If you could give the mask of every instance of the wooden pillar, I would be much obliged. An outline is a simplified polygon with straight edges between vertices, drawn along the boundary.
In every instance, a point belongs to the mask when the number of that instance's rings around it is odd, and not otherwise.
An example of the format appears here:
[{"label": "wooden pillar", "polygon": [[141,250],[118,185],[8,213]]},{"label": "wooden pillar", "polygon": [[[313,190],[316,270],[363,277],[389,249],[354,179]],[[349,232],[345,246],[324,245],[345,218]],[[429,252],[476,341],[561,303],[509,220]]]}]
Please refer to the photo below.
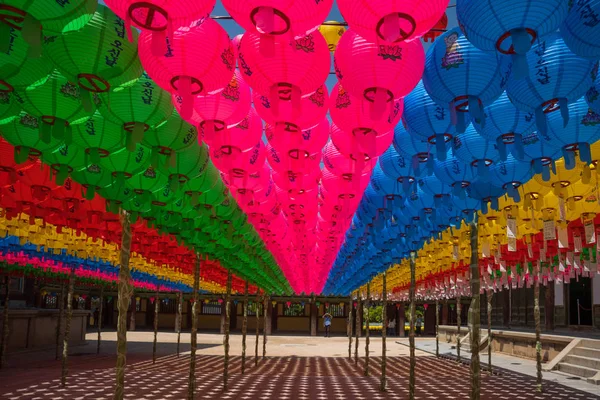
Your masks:
[{"label": "wooden pillar", "polygon": [[75,267],[73,266],[70,273],[68,286],[67,303],[67,312],[65,324],[65,330],[63,338],[62,366],[61,382],[61,386],[66,386],[66,381],[68,373],[68,346],[70,337],[71,319],[72,321],[73,301],[74,283],[75,275]]},{"label": "wooden pillar", "polygon": [[9,335],[9,312],[10,290],[10,278],[7,274],[4,278],[5,293],[4,297],[3,312],[3,329],[2,342],[0,346],[0,370],[5,366],[5,360],[8,343]]},{"label": "wooden pillar", "polygon": [[382,310],[383,308],[382,345],[381,374],[380,391],[385,392],[386,390],[386,341],[388,320],[387,297],[386,272],[383,272],[382,279],[382,291],[383,303]]},{"label": "wooden pillar", "polygon": [[403,303],[399,303],[398,312],[397,324],[398,334],[400,337],[404,337],[405,333],[405,328],[404,330],[406,319],[405,308],[405,304]]},{"label": "wooden pillar", "polygon": [[540,317],[539,294],[539,274],[534,275],[534,316],[535,326],[536,348],[536,391],[542,393],[542,347],[540,335],[541,331]]},{"label": "wooden pillar", "polygon": [[131,331],[135,331],[136,327],[136,323],[137,303],[135,293],[132,289],[131,293],[131,297],[130,295],[131,300],[130,303],[131,311],[129,315],[129,330]]},{"label": "wooden pillar", "polygon": [[415,380],[416,382],[415,373],[416,362],[415,351],[415,275],[416,253],[411,250],[410,257],[410,277],[409,298],[410,302],[409,317],[410,321],[409,328],[410,365],[409,372],[409,399],[414,400],[415,396]]},{"label": "wooden pillar", "polygon": [[158,285],[157,287],[156,296],[154,302],[154,318],[153,325],[154,331],[153,346],[153,350],[152,363],[155,364],[156,358],[157,342],[158,324],[159,314],[160,300],[159,296]]},{"label": "wooden pillar", "polygon": [[493,293],[492,289],[488,289],[487,294],[487,302],[488,336],[488,375],[492,375],[493,372],[492,367],[492,361],[493,341],[493,337],[491,329],[492,313],[493,309],[492,305]]},{"label": "wooden pillar", "polygon": [[461,349],[460,342],[461,336],[460,338],[461,332],[461,315],[462,307],[461,298],[459,295],[457,298],[457,352],[457,361],[460,362],[461,360],[461,356],[460,351]]},{"label": "wooden pillar", "polygon": [[133,293],[130,283],[130,270],[129,263],[131,248],[132,236],[129,213],[121,209],[120,218],[122,230],[122,237],[120,253],[120,265],[118,287],[118,311],[117,334],[117,348],[116,377],[116,383],[114,395],[114,400],[122,400],[124,396],[124,384],[126,360],[127,342],[127,309],[131,298],[134,316],[135,314],[135,299],[132,299]]},{"label": "wooden pillar", "polygon": [[269,318],[268,319],[267,312],[268,306],[270,305],[270,301],[269,295],[265,294],[264,298],[263,311],[264,309],[263,328],[263,343],[262,358],[264,359],[266,356],[267,334],[267,326]]},{"label": "wooden pillar", "polygon": [[351,297],[349,303],[347,325],[347,331],[349,343],[348,346],[348,354],[349,360],[352,360],[352,347],[353,325],[353,314],[354,310],[352,296]]},{"label": "wooden pillar", "polygon": [[[553,282],[549,282],[545,288],[545,331],[553,331],[555,327],[555,286]],[[595,279],[600,279],[599,277]]]},{"label": "wooden pillar", "polygon": [[190,364],[188,380],[188,394],[187,396],[188,400],[193,400],[195,392],[195,373],[196,361],[197,339],[198,312],[200,306],[198,297],[200,274],[200,254],[196,252],[196,261],[194,269],[192,304],[192,315],[191,338],[191,347]]},{"label": "wooden pillar", "polygon": [[242,334],[242,353],[241,370],[242,375],[245,373],[246,353],[246,347],[247,325],[248,299],[248,281],[246,281],[245,284],[244,296],[243,309]]},{"label": "wooden pillar", "polygon": [[366,326],[365,331],[365,362],[364,375],[369,377],[369,348],[370,340],[369,313],[371,305],[370,298],[370,284],[368,281],[367,286],[366,311],[365,314],[365,322]]},{"label": "wooden pillar", "polygon": [[224,353],[224,365],[223,380],[224,390],[226,390],[228,386],[228,377],[229,355],[230,344],[229,341],[230,326],[231,308],[230,306],[231,302],[231,295],[232,275],[231,270],[228,270],[227,283],[226,290],[225,305],[226,313],[225,322]]},{"label": "wooden pillar", "polygon": [[470,225],[470,246],[471,248],[470,269],[471,303],[469,310],[471,325],[470,335],[471,345],[471,361],[470,365],[471,377],[471,383],[470,400],[479,400],[481,391],[480,358],[479,356],[480,346],[480,277],[478,261],[478,219],[476,215]]},{"label": "wooden pillar", "polygon": [[58,300],[59,311],[57,324],[56,335],[55,359],[58,360],[60,355],[60,346],[62,331],[62,324],[64,316],[65,296],[65,285],[63,281],[61,284],[61,289],[60,294]]},{"label": "wooden pillar", "polygon": [[183,295],[181,291],[178,293],[177,304],[176,326],[177,338],[177,357],[179,357],[180,351],[180,340],[181,336],[182,320],[183,298]]},{"label": "wooden pillar", "polygon": [[360,291],[356,293],[358,293],[358,302],[356,312],[356,316],[355,321],[356,319],[355,330],[355,365],[358,365],[358,357],[359,341],[360,333],[362,329],[362,315],[361,317],[362,309],[362,299]]},{"label": "wooden pillar", "polygon": [[316,299],[314,295],[313,295],[311,299],[310,308],[310,322],[311,336],[315,336],[317,335],[317,331],[318,325],[317,327],[318,319],[318,309],[316,305]]},{"label": "wooden pillar", "polygon": [[267,335],[271,335],[272,333],[274,307],[271,300],[269,299],[266,306],[266,311],[264,323],[265,329]]},{"label": "wooden pillar", "polygon": [[102,327],[103,313],[104,291],[104,286],[101,286],[100,292],[99,303],[99,309],[97,325],[97,354],[100,354],[101,342],[101,335]]},{"label": "wooden pillar", "polygon": [[256,328],[255,349],[255,368],[258,364],[259,345],[260,321],[260,297],[258,289],[257,288],[255,304],[256,308],[255,316],[256,318]]},{"label": "wooden pillar", "polygon": [[439,302],[440,301],[436,300],[435,305],[436,310],[435,315],[436,320],[435,321],[435,328],[436,348],[436,357],[439,357]]}]

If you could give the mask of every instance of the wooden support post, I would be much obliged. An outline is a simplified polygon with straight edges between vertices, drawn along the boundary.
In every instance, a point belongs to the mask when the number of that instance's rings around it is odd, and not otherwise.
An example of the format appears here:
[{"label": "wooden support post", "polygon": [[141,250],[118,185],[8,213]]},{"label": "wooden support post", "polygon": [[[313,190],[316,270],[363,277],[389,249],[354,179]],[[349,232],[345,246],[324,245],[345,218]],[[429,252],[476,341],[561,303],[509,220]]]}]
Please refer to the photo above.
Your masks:
[{"label": "wooden support post", "polygon": [[195,373],[196,361],[197,339],[198,313],[200,305],[198,296],[200,275],[200,254],[196,252],[196,262],[194,272],[192,306],[192,316],[191,339],[191,346],[190,365],[188,381],[188,394],[187,396],[188,400],[193,400],[195,392]]},{"label": "wooden support post", "polygon": [[158,287],[157,285],[156,296],[154,302],[154,321],[153,326],[154,330],[153,349],[152,363],[155,364],[156,358],[157,343],[158,323],[159,313],[160,301]]},{"label": "wooden support post", "polygon": [[127,342],[127,310],[129,306],[129,302],[132,301],[133,313],[135,313],[135,299],[132,299],[133,291],[129,281],[131,277],[129,264],[131,248],[132,236],[129,213],[121,209],[120,218],[122,230],[122,237],[120,255],[120,265],[118,287],[118,311],[117,334],[117,352],[116,375],[116,385],[113,400],[122,400],[124,397],[124,383],[126,362]]},{"label": "wooden support post", "polygon": [[268,315],[267,311],[269,303],[269,295],[265,295],[264,297],[263,310],[264,317],[263,318],[263,341],[262,358],[264,359],[266,356],[267,334]]},{"label": "wooden support post", "polygon": [[540,336],[541,327],[540,324],[540,317],[539,294],[539,274],[534,275],[534,314],[535,326],[536,348],[536,368],[537,372],[536,377],[536,390],[541,393],[543,391],[542,384],[542,346]]},{"label": "wooden support post", "polygon": [[227,390],[228,384],[228,378],[229,356],[230,345],[229,340],[230,327],[231,307],[231,295],[232,275],[231,270],[228,270],[227,282],[226,287],[225,306],[226,308],[225,313],[224,329],[225,333],[224,338],[224,365],[223,380],[224,390]]},{"label": "wooden support post", "polygon": [[488,289],[487,294],[487,313],[488,335],[488,375],[492,375],[493,371],[492,366],[492,349],[493,339],[491,327],[492,315],[492,305],[493,291],[490,289]]},{"label": "wooden support post", "polygon": [[367,295],[366,302],[365,319],[366,329],[365,336],[366,334],[365,341],[365,362],[364,375],[367,376],[369,375],[369,352],[370,336],[369,313],[371,304],[370,301],[370,284],[368,281],[367,286]]},{"label": "wooden support post", "polygon": [[461,348],[460,344],[461,324],[461,310],[462,312],[461,298],[459,295],[457,298],[457,361],[461,363],[461,356],[460,352]]},{"label": "wooden support post", "polygon": [[246,347],[247,325],[248,301],[248,281],[246,280],[245,285],[243,308],[242,334],[242,356],[241,373],[243,374],[245,373],[246,353]]},{"label": "wooden support post", "polygon": [[358,301],[356,314],[355,337],[355,354],[354,352],[355,360],[355,365],[358,365],[358,360],[359,340],[359,336],[362,329],[362,316],[361,318],[360,313],[362,310],[362,300],[361,295],[359,290],[358,295]]},{"label": "wooden support post", "polygon": [[410,353],[409,376],[409,400],[415,400],[415,380],[416,382],[415,373],[416,362],[415,353],[415,281],[416,253],[411,250],[410,257],[410,277],[409,298],[410,302],[409,313],[409,349]]},{"label": "wooden support post", "polygon": [[257,289],[256,296],[255,306],[256,328],[255,351],[255,368],[258,364],[259,345],[260,331],[260,304],[261,306],[260,296],[258,291]]},{"label": "wooden support post", "polygon": [[5,361],[8,342],[9,336],[9,312],[10,290],[10,278],[7,274],[4,278],[5,292],[4,298],[3,313],[3,329],[2,342],[0,346],[0,370],[5,366]]},{"label": "wooden support post", "polygon": [[470,225],[470,246],[471,250],[470,269],[471,303],[469,310],[471,325],[470,333],[471,357],[470,367],[471,375],[471,383],[470,400],[479,400],[481,389],[480,362],[480,339],[481,335],[480,328],[480,275],[478,261],[478,219],[476,215]]},{"label": "wooden support post", "polygon": [[178,293],[177,316],[176,320],[177,342],[177,357],[179,357],[180,351],[180,342],[181,334],[182,322],[183,300],[183,295],[181,291]]},{"label": "wooden support post", "polygon": [[59,311],[57,324],[56,337],[55,360],[58,360],[60,356],[60,347],[62,332],[62,324],[64,316],[65,294],[65,286],[64,281],[61,285],[61,290],[58,301]]},{"label": "wooden support post", "polygon": [[348,354],[349,360],[352,360],[352,345],[353,325],[352,327],[353,321],[353,314],[354,310],[353,305],[353,301],[351,297],[349,303],[348,324],[348,329],[347,327],[348,333],[349,344],[348,347]]},{"label": "wooden support post", "polygon": [[435,303],[436,311],[435,333],[436,337],[436,357],[439,357],[439,302],[437,299]]},{"label": "wooden support post", "polygon": [[102,323],[103,315],[104,290],[104,286],[101,286],[99,300],[99,309],[97,325],[97,354],[100,354],[101,342]]},{"label": "wooden support post", "polygon": [[383,304],[382,306],[383,314],[382,341],[382,348],[381,371],[381,378],[380,391],[385,392],[386,390],[386,362],[387,364],[386,355],[386,341],[388,320],[387,313],[387,296],[386,275],[385,271],[382,276],[382,291]]},{"label": "wooden support post", "polygon": [[65,326],[65,330],[63,340],[62,362],[61,385],[62,387],[66,386],[66,381],[68,373],[68,347],[69,341],[73,307],[73,295],[74,287],[75,269],[73,265],[70,273],[68,286],[67,305],[67,312]]}]

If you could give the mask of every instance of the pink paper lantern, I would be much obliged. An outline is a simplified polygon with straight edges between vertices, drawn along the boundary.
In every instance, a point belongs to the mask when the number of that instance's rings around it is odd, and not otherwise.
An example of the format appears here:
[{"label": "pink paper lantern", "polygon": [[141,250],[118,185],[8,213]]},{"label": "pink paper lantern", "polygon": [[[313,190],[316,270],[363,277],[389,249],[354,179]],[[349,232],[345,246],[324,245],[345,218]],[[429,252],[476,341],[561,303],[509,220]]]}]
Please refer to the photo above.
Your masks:
[{"label": "pink paper lantern", "polygon": [[298,148],[280,151],[269,144],[267,144],[266,149],[269,165],[275,170],[280,171],[286,171],[303,172],[314,168],[318,168],[321,160],[321,155],[319,152],[311,154],[311,153],[304,149]]},{"label": "pink paper lantern", "polygon": [[254,109],[251,106],[247,115],[242,121],[227,130],[227,135],[221,135],[214,131],[212,135],[200,127],[199,131],[202,138],[211,148],[220,148],[224,146],[235,146],[241,151],[247,150],[255,146],[258,141],[261,140],[263,130],[262,121]]},{"label": "pink paper lantern", "polygon": [[425,56],[422,44],[419,40],[388,45],[379,45],[369,42],[350,29],[341,38],[336,49],[334,57],[334,68],[339,81],[343,88],[368,105],[362,109],[368,109],[370,118],[374,120],[379,120],[393,114],[395,100],[410,93],[420,80],[424,69]]},{"label": "pink paper lantern", "polygon": [[200,95],[204,96],[215,93],[221,90],[231,81],[235,68],[236,62],[233,46],[225,30],[217,22],[207,17],[196,26],[189,28],[181,28],[173,32],[173,40],[169,42],[167,52],[161,56],[154,55],[152,51],[152,35],[146,31],[140,35],[139,46],[139,57],[146,72],[161,88],[177,94],[182,98],[181,109],[180,113],[183,119],[191,119],[193,108],[194,96]]},{"label": "pink paper lantern", "polygon": [[131,0],[105,0],[105,4],[116,14],[125,21],[128,37],[131,42],[131,25],[151,33],[153,46],[157,55],[166,48],[166,37],[172,38],[173,31],[181,27],[188,27],[208,17],[216,4],[216,0],[196,0],[192,1],[170,0],[149,0],[145,1]]},{"label": "pink paper lantern", "polygon": [[[238,124],[245,118],[249,111],[251,104],[251,99],[250,88],[243,80],[239,71],[236,70],[231,80],[223,89],[217,93],[204,96],[195,96],[193,100],[193,110],[188,122],[198,125],[203,132],[204,136],[213,138],[216,135],[229,135],[228,129]],[[182,97],[174,93],[172,97],[175,108],[181,113],[182,105]]]},{"label": "pink paper lantern", "polygon": [[218,149],[211,149],[211,158],[216,167],[222,172],[227,174],[232,178],[237,178],[246,179],[249,175],[260,171],[263,167],[266,156],[265,146],[260,142],[248,151],[241,151],[238,147],[230,146],[224,146]]},{"label": "pink paper lantern", "polygon": [[369,41],[376,43],[394,43],[416,39],[427,33],[440,19],[448,6],[449,0],[405,0],[401,1],[379,0],[338,0],[337,4],[344,19],[353,30]]},{"label": "pink paper lantern", "polygon": [[330,99],[330,114],[333,121],[338,127],[344,131],[351,133],[362,133],[374,131],[375,136],[393,130],[399,121],[403,113],[404,105],[403,99],[395,99],[392,108],[392,113],[379,119],[371,118],[369,107],[358,97],[353,96],[338,83],[333,88]]},{"label": "pink paper lantern", "polygon": [[370,173],[360,174],[345,174],[342,176],[338,176],[334,174],[325,167],[322,172],[322,184],[329,194],[336,195],[341,198],[350,198],[361,197],[361,195],[369,183],[370,179]]},{"label": "pink paper lantern", "polygon": [[273,179],[277,186],[284,190],[288,191],[303,192],[312,190],[316,190],[321,179],[321,170],[317,167],[308,171],[293,172],[295,171],[285,171],[279,172],[273,171]]},{"label": "pink paper lantern", "polygon": [[249,32],[263,33],[266,41],[271,36],[283,36],[289,38],[298,38],[315,29],[325,20],[333,4],[333,0],[304,1],[297,0],[283,2],[279,0],[223,0],[223,5],[236,22]]},{"label": "pink paper lantern", "polygon": [[329,121],[324,117],[318,125],[311,129],[301,131],[289,130],[282,131],[275,127],[267,125],[265,131],[266,137],[270,145],[280,151],[286,151],[295,150],[310,154],[319,153],[326,143],[329,137]]},{"label": "pink paper lantern", "polygon": [[296,110],[296,116],[300,117],[301,107],[301,97],[315,92],[325,81],[329,74],[330,66],[330,56],[327,44],[320,32],[315,31],[302,38],[290,41],[289,38],[279,37],[274,38],[274,57],[266,57],[260,52],[259,45],[260,35],[252,32],[246,32],[241,39],[238,50],[239,66],[244,78],[253,90],[263,95],[268,96],[273,115],[278,116],[287,109]]},{"label": "pink paper lantern", "polygon": [[275,125],[281,130],[299,131],[309,129],[319,124],[326,115],[329,105],[329,98],[328,91],[325,85],[321,85],[316,91],[308,95],[302,96],[299,108],[293,108],[291,102],[279,102],[279,109],[274,108],[268,96],[262,95],[255,91],[253,94],[253,102],[256,110],[262,119],[270,125]]},{"label": "pink paper lantern", "polygon": [[377,135],[375,131],[367,130],[355,131],[351,133],[344,132],[333,123],[330,130],[331,134],[331,140],[339,151],[346,156],[358,158],[361,154],[365,159],[369,159],[378,157],[386,151],[392,143],[394,136],[394,130]]},{"label": "pink paper lantern", "polygon": [[339,177],[344,174],[365,173],[372,171],[372,170],[376,164],[377,159],[375,158],[360,157],[356,158],[343,155],[330,140],[323,150],[323,162],[326,168]]}]

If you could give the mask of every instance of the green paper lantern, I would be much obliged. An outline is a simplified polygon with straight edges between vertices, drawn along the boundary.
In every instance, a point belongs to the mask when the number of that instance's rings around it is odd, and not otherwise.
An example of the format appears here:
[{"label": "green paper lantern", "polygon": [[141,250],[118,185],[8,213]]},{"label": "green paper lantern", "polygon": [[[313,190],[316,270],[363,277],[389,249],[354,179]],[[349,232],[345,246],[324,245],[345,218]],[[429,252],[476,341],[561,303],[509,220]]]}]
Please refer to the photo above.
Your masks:
[{"label": "green paper lantern", "polygon": [[159,168],[160,156],[164,158],[164,167],[168,168],[173,165],[175,154],[197,143],[197,131],[195,127],[182,119],[175,109],[171,115],[165,122],[146,132],[142,143],[147,146],[153,149],[153,154],[152,165]]},{"label": "green paper lantern", "polygon": [[115,182],[122,182],[146,170],[149,165],[150,157],[150,150],[144,146],[138,144],[135,151],[131,152],[124,149],[111,154],[104,158],[101,158],[100,165],[110,171]]},{"label": "green paper lantern", "polygon": [[40,118],[40,133],[42,140],[49,141],[51,136],[59,140],[64,140],[66,144],[71,144],[72,140],[72,130],[71,125],[81,123],[91,116],[90,112],[85,111],[81,103],[80,91],[78,87],[69,81],[61,74],[56,70],[35,85],[31,86],[20,93],[23,100],[23,110],[30,114]]},{"label": "green paper lantern", "polygon": [[71,172],[72,178],[84,187],[85,191],[84,197],[89,200],[92,200],[97,192],[103,188],[110,186],[113,181],[111,174],[107,170],[107,169],[97,164],[91,164],[80,170]]},{"label": "green paper lantern", "polygon": [[90,93],[103,93],[133,84],[142,75],[143,69],[138,57],[137,44],[138,32],[133,30],[133,42],[127,41],[124,21],[118,17],[106,6],[98,5],[97,9],[92,18],[85,26],[76,31],[72,31],[56,36],[45,36],[43,45],[45,54],[51,59],[56,67],[69,79],[77,83],[81,90],[82,101],[86,110],[93,111],[93,106]]},{"label": "green paper lantern", "polygon": [[[65,0],[59,1],[41,0],[3,0],[2,5],[0,23],[0,38],[7,38],[6,34],[13,28],[21,31],[24,38],[32,47],[32,56],[39,56],[41,49],[41,35],[59,34],[82,28],[92,17],[98,4],[97,0]],[[11,41],[1,41],[0,46],[7,47]]]},{"label": "green paper lantern", "polygon": [[221,203],[228,192],[228,190],[224,185],[220,177],[218,169],[214,166],[210,160],[207,160],[206,167],[201,170],[200,174],[187,181],[183,186],[183,190],[188,197],[191,205],[195,206],[199,204],[216,204]]},{"label": "green paper lantern", "polygon": [[150,203],[145,204],[138,201],[137,198],[133,198],[123,203],[121,207],[131,213],[132,220],[137,220],[139,216],[141,216],[146,213],[150,211],[152,207]]},{"label": "green paper lantern", "polygon": [[[20,31],[14,28],[10,27],[9,28],[0,30],[0,43],[4,43],[4,49],[0,49],[0,92],[10,92],[22,90],[36,83],[52,72],[53,65],[50,59],[46,57],[30,58],[28,55],[29,49],[29,45],[24,39]],[[0,22],[0,27],[7,28],[4,23]],[[7,44],[6,40],[7,36],[9,40]]]},{"label": "green paper lantern", "polygon": [[0,92],[0,125],[8,123],[15,119],[18,116],[22,110],[22,105],[23,101],[20,95],[16,92],[9,93],[7,92]]},{"label": "green paper lantern", "polygon": [[80,171],[87,167],[85,154],[76,146],[72,145],[62,144],[58,149],[53,152],[42,155],[42,161],[50,166],[52,173],[56,174],[56,183],[59,185],[63,185],[65,181],[73,171]]},{"label": "green paper lantern", "polygon": [[125,141],[119,125],[107,120],[98,111],[84,122],[74,125],[72,135],[73,143],[82,148],[93,164],[100,164],[100,159],[105,157],[124,148]]},{"label": "green paper lantern", "polygon": [[18,117],[13,119],[10,123],[1,126],[2,136],[15,147],[15,162],[20,163],[24,163],[29,157],[38,158],[44,154],[54,152],[63,142],[52,138],[49,142],[42,141],[39,134],[39,122],[37,118],[22,111]]},{"label": "green paper lantern", "polygon": [[136,200],[143,205],[148,205],[155,201],[154,193],[164,189],[168,183],[168,179],[162,174],[151,166],[147,166],[149,167],[141,173],[135,175],[128,180],[127,184],[132,188],[136,195]]},{"label": "green paper lantern", "polygon": [[191,179],[202,175],[206,169],[209,161],[209,155],[207,147],[204,144],[200,146],[194,143],[193,145],[177,153],[174,165],[170,168],[165,168],[164,164],[159,165],[159,170],[166,176],[168,176],[170,187],[172,191],[177,191]]},{"label": "green paper lantern", "polygon": [[141,77],[133,84],[125,88],[117,88],[99,95],[100,99],[99,112],[107,119],[122,126],[126,139],[126,147],[133,151],[136,144],[141,143],[147,131],[166,121],[172,115],[173,107],[171,100],[171,94],[157,86],[147,74],[143,73]]}]

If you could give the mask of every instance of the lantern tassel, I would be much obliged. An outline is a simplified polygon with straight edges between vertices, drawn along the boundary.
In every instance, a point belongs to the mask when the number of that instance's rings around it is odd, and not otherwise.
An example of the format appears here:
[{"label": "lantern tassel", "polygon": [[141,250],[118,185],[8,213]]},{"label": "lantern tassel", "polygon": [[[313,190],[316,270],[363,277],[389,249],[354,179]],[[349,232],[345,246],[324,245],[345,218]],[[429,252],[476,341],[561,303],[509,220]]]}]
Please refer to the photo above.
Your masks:
[{"label": "lantern tassel", "polygon": [[65,121],[61,119],[57,118],[55,118],[52,127],[52,137],[58,140],[62,140],[64,139],[65,129]]},{"label": "lantern tassel", "polygon": [[384,16],[383,27],[383,33],[386,42],[394,42],[398,38],[400,30],[400,20],[397,13],[391,13]]},{"label": "lantern tassel", "polygon": [[[435,161],[433,155],[429,154],[431,155],[428,157],[426,165],[427,169],[427,175],[429,176],[433,175],[434,171]],[[444,159],[445,157],[445,150],[444,153]]]},{"label": "lantern tassel", "polygon": [[159,151],[158,147],[154,146],[153,146],[151,151],[150,160],[150,165],[155,169],[159,168],[158,167],[159,155]]},{"label": "lantern tassel", "polygon": [[514,134],[514,140],[512,152],[513,156],[518,160],[523,160],[524,158],[524,149],[522,139],[522,135],[520,134]]},{"label": "lantern tassel", "polygon": [[194,99],[193,98],[191,86],[191,78],[188,76],[181,76],[178,81],[179,81],[178,93],[181,98],[181,111],[180,116],[185,120],[189,120],[192,116]]},{"label": "lantern tassel", "polygon": [[95,196],[96,191],[96,187],[93,185],[89,185],[85,193],[85,198],[88,200],[93,200]]},{"label": "lantern tassel", "polygon": [[171,152],[167,157],[167,162],[166,164],[168,168],[175,168],[177,164],[177,159],[175,151],[171,151]]},{"label": "lantern tassel", "polygon": [[575,166],[575,155],[574,151],[567,150],[564,146],[562,149],[562,153],[564,158],[565,163],[565,167],[567,170],[571,170],[576,167]]},{"label": "lantern tassel", "polygon": [[65,164],[61,164],[58,169],[58,171],[56,177],[56,183],[61,186],[63,185],[69,174],[69,166]]},{"label": "lantern tassel", "polygon": [[11,33],[13,29],[9,25],[2,23],[0,25],[0,38],[4,38],[0,41],[0,52],[3,53],[7,53],[10,47],[11,39]]},{"label": "lantern tassel", "polygon": [[560,98],[559,101],[559,106],[562,118],[563,118],[563,127],[567,128],[566,127],[569,121],[569,111],[566,98]]},{"label": "lantern tassel", "polygon": [[498,211],[499,209],[499,199],[496,197],[492,197],[491,200],[491,206],[493,210]]},{"label": "lantern tassel", "polygon": [[151,35],[151,46],[152,54],[156,57],[161,57],[168,53],[167,43],[166,39],[167,37],[165,30],[161,30],[157,31],[153,31]]},{"label": "lantern tassel", "polygon": [[41,46],[42,34],[42,27],[40,22],[28,13],[27,13],[23,21],[21,30],[21,34],[24,40],[28,43],[30,47],[27,55],[31,58],[40,58],[42,50]]},{"label": "lantern tassel", "polygon": [[538,131],[541,136],[546,136],[547,132],[547,122],[543,107],[540,104],[540,106],[536,108],[535,112],[536,124]]},{"label": "lantern tassel", "polygon": [[83,107],[86,112],[90,113],[94,111],[94,106],[91,98],[91,94],[87,89],[80,85],[80,91],[79,89],[82,105]]},{"label": "lantern tassel", "polygon": [[580,161],[588,164],[592,163],[592,157],[591,153],[590,144],[588,143],[580,143],[578,144],[579,154]]},{"label": "lantern tassel", "polygon": [[486,163],[484,159],[481,159],[477,161],[477,167],[478,175],[482,180],[487,182],[489,178],[489,172]]},{"label": "lantern tassel", "polygon": [[501,161],[506,161],[507,157],[507,152],[506,145],[504,142],[503,138],[501,136],[496,139],[496,144],[500,157]]},{"label": "lantern tassel", "polygon": [[143,141],[145,130],[145,125],[143,122],[139,122],[135,121],[133,129],[131,134],[133,142],[137,145]]},{"label": "lantern tassel", "polygon": [[444,134],[436,134],[435,136],[436,144],[435,142],[436,147],[437,159],[441,161],[445,161],[446,159],[446,146]]},{"label": "lantern tassel", "polygon": [[40,121],[39,122],[39,137],[42,142],[48,145],[51,141],[52,135],[52,126],[42,120]]},{"label": "lantern tassel", "polygon": [[483,106],[478,97],[471,95],[468,96],[469,108],[469,113],[472,118],[478,121],[482,128],[486,127],[485,126],[485,114],[483,110]]},{"label": "lantern tassel", "polygon": [[387,98],[387,91],[381,88],[376,88],[375,91],[374,98],[370,105],[370,118],[375,121],[379,121],[382,118],[386,108]]},{"label": "lantern tassel", "polygon": [[29,154],[29,148],[27,147],[15,147],[14,150],[14,160],[16,164],[21,164],[28,160]]}]

